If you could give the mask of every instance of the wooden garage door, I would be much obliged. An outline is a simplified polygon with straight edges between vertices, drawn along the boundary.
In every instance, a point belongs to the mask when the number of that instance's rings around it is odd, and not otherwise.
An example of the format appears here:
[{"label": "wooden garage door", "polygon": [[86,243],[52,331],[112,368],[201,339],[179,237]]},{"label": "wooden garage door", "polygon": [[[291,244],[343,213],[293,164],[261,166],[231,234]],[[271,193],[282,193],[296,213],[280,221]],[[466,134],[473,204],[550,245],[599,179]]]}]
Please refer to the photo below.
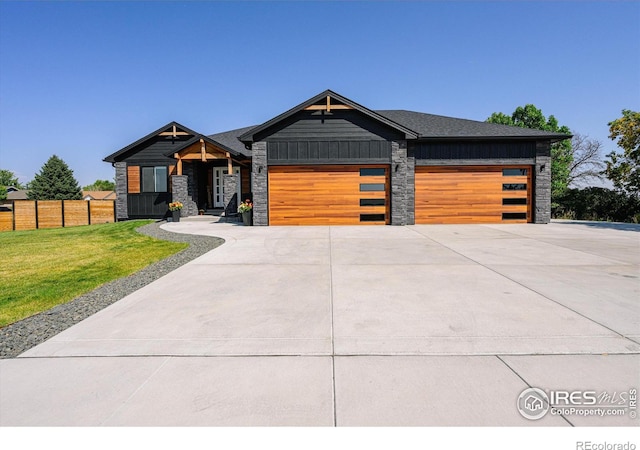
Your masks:
[{"label": "wooden garage door", "polygon": [[389,172],[387,167],[383,165],[353,166],[346,165],[333,166],[270,166],[268,174],[269,190],[269,225],[342,225],[365,224],[385,224],[389,222]]},{"label": "wooden garage door", "polygon": [[415,207],[415,222],[419,224],[442,223],[523,223],[531,221],[531,172],[532,166],[463,166],[449,167],[423,166],[416,168]]}]

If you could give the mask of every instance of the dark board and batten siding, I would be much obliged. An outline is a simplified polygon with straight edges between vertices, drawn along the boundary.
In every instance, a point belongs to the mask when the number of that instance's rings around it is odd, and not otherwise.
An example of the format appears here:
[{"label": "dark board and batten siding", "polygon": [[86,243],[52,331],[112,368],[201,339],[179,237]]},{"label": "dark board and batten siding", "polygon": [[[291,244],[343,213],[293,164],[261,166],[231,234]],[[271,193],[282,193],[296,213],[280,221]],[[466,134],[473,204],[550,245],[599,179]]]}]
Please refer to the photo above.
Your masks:
[{"label": "dark board and batten siding", "polygon": [[269,165],[296,164],[330,164],[354,162],[367,163],[389,163],[391,154],[391,142],[379,140],[361,141],[295,141],[281,142],[267,141],[267,157]]},{"label": "dark board and batten siding", "polygon": [[164,136],[158,136],[152,144],[144,143],[147,145],[138,151],[134,152],[123,160],[129,164],[162,165],[175,164],[175,159],[166,156],[166,154],[179,147],[185,141],[177,139],[176,140],[168,139]]},{"label": "dark board and batten siding", "polygon": [[471,142],[464,141],[460,142],[425,142],[409,143],[408,151],[410,156],[415,156],[417,165],[426,160],[430,165],[439,160],[466,160],[470,161],[487,160],[486,162],[500,160],[519,160],[523,162],[532,163],[536,154],[536,144],[532,141],[504,142],[499,141],[479,142]]},{"label": "dark board and batten siding", "polygon": [[332,112],[320,111],[301,111],[272,127],[256,135],[255,140],[276,141],[362,141],[381,140],[386,141],[404,139],[403,135],[397,131],[356,111],[350,110],[337,110]]},{"label": "dark board and batten siding", "polygon": [[129,194],[127,200],[128,214],[129,218],[162,218],[168,213],[168,205],[171,200],[171,193],[149,193]]}]

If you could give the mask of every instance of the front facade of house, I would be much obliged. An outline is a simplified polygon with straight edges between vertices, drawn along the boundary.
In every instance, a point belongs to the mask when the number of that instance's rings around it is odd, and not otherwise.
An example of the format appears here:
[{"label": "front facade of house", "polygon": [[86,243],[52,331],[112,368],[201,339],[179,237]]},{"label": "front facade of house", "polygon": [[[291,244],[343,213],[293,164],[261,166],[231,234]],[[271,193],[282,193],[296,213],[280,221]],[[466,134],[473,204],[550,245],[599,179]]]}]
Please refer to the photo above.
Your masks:
[{"label": "front facade of house", "polygon": [[116,169],[118,219],[165,216],[169,201],[182,201],[185,205],[182,215],[195,215],[200,209],[225,208],[227,214],[235,212],[238,202],[248,197],[254,201],[254,225],[297,225],[473,223],[546,223],[550,221],[551,144],[571,136],[540,131],[401,110],[372,111],[332,91],[326,91],[261,125],[207,136],[172,122],[106,158]]}]

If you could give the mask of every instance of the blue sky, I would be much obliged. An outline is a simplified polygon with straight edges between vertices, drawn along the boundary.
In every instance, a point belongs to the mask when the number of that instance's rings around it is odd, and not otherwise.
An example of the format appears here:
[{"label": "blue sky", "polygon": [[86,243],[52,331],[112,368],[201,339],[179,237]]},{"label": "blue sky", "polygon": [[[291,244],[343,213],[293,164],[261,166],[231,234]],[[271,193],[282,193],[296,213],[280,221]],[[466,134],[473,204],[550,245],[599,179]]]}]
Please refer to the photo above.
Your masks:
[{"label": "blue sky", "polygon": [[622,108],[640,110],[640,2],[480,2],[0,2],[0,167],[15,172],[23,182],[29,181],[53,153],[65,159],[82,186],[100,178],[112,179],[115,171],[101,159],[172,120],[207,134],[261,123],[328,88],[372,109],[405,109],[484,121],[493,111],[512,112],[517,106],[532,103],[573,130],[604,142],[607,151],[617,148],[608,138],[608,122],[620,116]]}]

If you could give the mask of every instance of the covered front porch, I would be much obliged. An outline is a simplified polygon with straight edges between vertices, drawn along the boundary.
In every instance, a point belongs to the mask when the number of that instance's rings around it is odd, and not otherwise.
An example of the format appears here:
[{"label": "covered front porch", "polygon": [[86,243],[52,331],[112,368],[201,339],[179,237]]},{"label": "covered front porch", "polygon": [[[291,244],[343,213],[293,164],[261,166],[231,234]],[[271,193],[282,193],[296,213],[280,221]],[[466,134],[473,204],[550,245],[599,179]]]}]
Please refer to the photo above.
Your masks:
[{"label": "covered front porch", "polygon": [[171,176],[171,186],[172,200],[182,202],[184,206],[182,210],[181,216],[186,217],[214,211],[218,212],[222,211],[227,216],[236,214],[238,203],[247,198],[251,198],[251,166],[250,159],[243,155],[233,151],[206,137],[202,136],[195,142],[185,147],[172,155],[176,161],[175,168]]}]

